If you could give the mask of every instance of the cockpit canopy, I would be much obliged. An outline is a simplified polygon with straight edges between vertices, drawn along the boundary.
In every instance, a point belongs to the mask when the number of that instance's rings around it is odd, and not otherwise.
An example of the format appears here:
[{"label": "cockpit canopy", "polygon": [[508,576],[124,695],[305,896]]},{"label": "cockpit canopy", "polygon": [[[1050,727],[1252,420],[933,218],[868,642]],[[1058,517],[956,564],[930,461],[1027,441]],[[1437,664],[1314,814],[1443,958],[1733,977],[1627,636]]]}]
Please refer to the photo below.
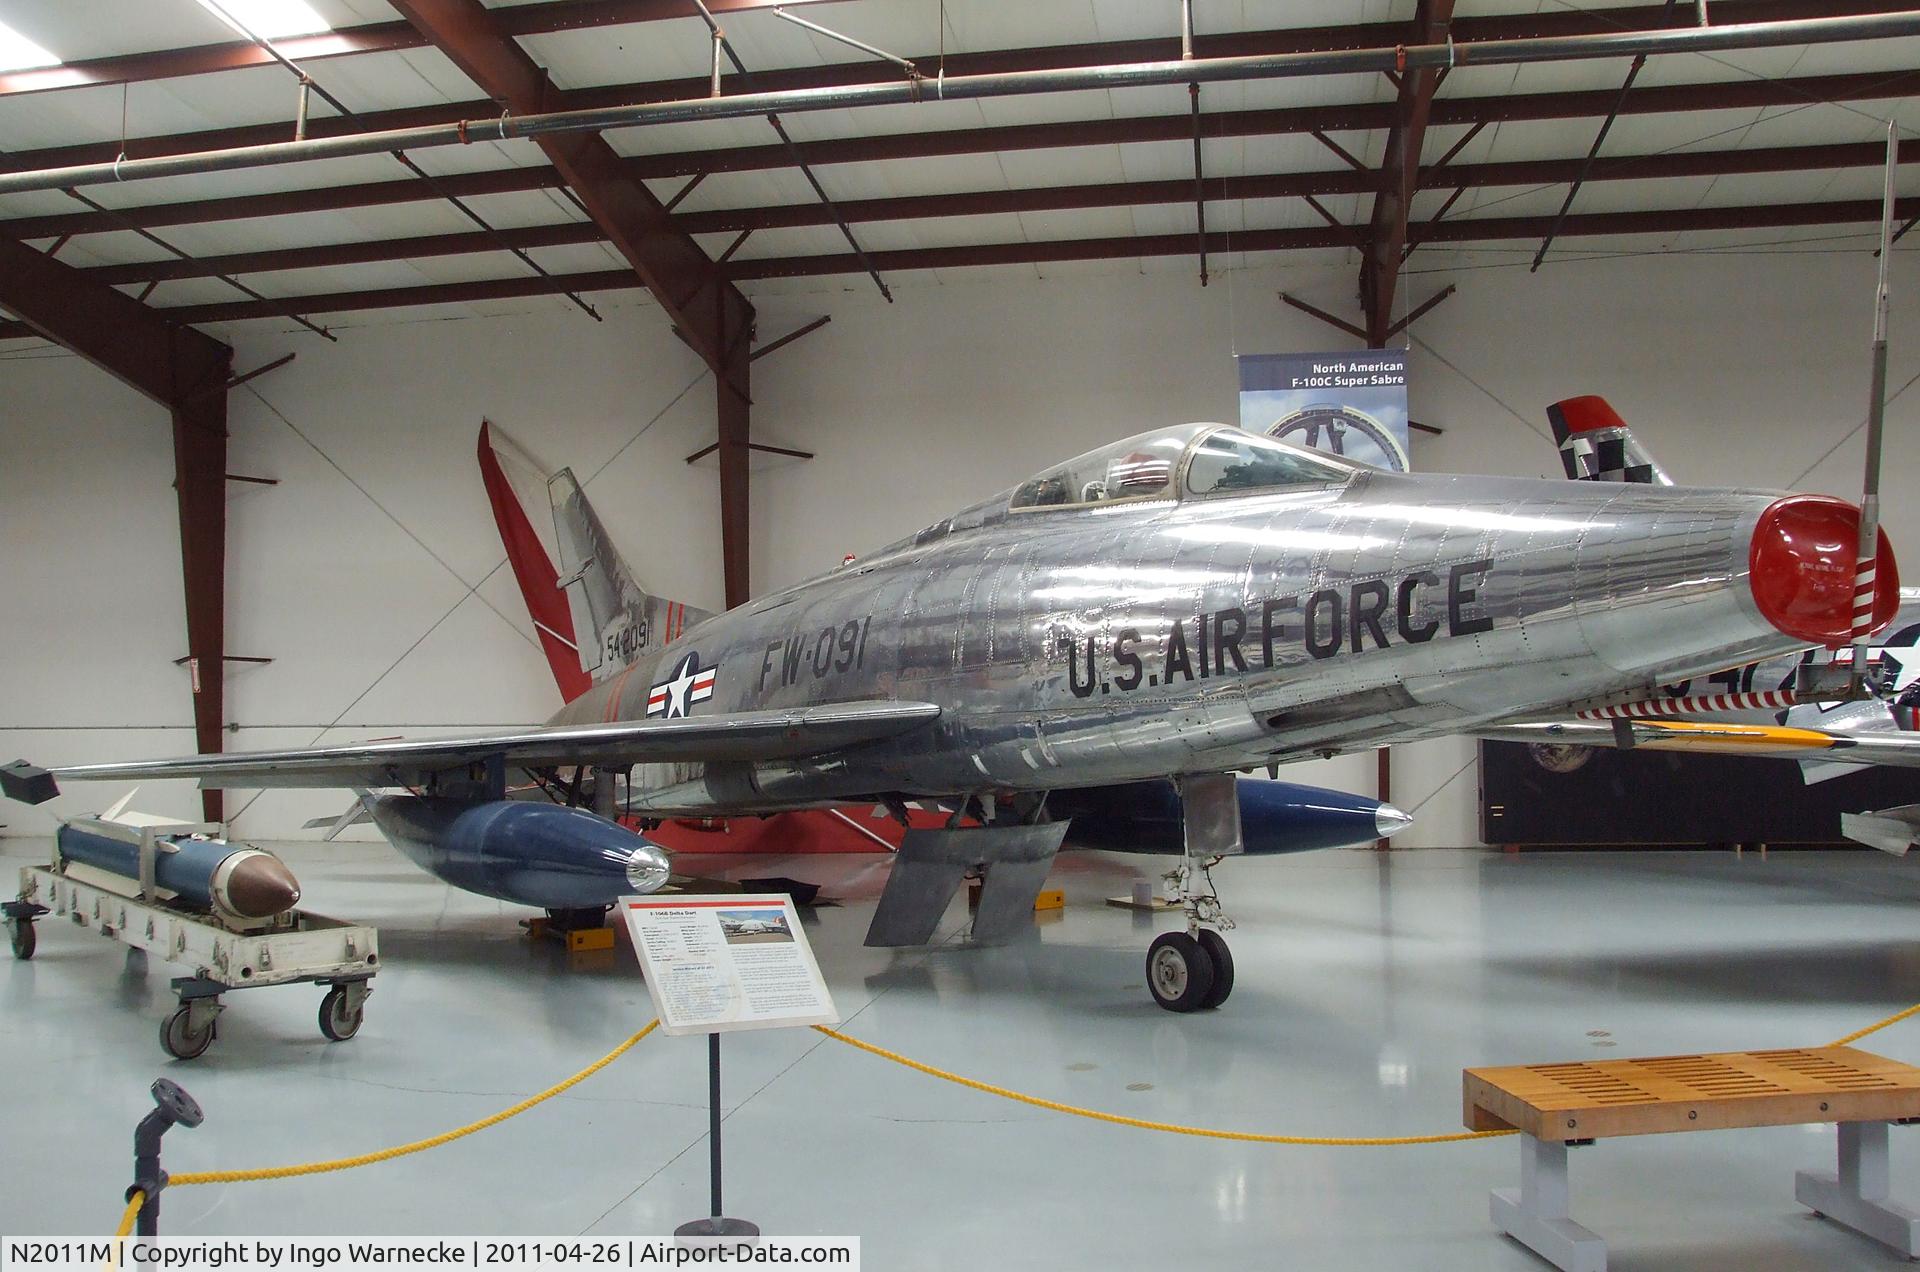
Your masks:
[{"label": "cockpit canopy", "polygon": [[1360,466],[1227,426],[1195,424],[1139,435],[1092,451],[1051,469],[1015,488],[1008,504],[1012,512],[1071,506],[1084,506],[1126,499],[1173,498],[1264,492],[1290,487],[1344,483]]},{"label": "cockpit canopy", "polygon": [[1120,502],[1222,497],[1343,484],[1368,465],[1294,446],[1229,426],[1199,422],[1140,434],[1092,451],[1047,470],[1007,493],[973,506],[919,533],[910,542],[919,547],[956,533],[1002,522],[1012,515],[1041,514],[1052,510],[1083,509]]}]

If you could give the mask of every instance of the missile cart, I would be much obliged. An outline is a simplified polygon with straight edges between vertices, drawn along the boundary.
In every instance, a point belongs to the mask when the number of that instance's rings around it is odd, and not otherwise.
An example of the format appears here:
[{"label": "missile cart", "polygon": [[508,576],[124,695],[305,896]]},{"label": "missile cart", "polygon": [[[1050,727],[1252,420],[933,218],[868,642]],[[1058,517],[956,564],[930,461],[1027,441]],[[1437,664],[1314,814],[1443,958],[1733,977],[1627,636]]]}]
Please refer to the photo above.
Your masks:
[{"label": "missile cart", "polygon": [[319,1012],[319,1029],[330,1041],[344,1041],[358,1033],[378,961],[377,931],[298,910],[299,886],[283,863],[269,852],[228,842],[220,823],[185,823],[116,809],[101,817],[75,817],[61,824],[51,865],[21,868],[19,900],[1,903],[16,959],[32,959],[37,945],[37,920],[61,917],[150,955],[195,969],[171,981],[179,1004],[160,1029],[162,1047],[176,1059],[192,1059],[204,1053],[216,1038],[221,996],[231,990],[312,982],[327,987]]}]

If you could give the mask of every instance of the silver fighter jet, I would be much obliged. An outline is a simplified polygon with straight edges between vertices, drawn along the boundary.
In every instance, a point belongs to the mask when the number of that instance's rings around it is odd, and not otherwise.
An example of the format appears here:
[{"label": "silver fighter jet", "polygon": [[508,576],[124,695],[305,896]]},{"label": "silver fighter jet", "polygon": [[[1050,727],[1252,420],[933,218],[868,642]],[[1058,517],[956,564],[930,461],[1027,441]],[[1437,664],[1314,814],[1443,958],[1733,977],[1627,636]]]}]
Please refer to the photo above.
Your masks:
[{"label": "silver fighter jet", "polygon": [[[1174,1011],[1218,1005],[1233,979],[1207,867],[1241,848],[1232,773],[1302,756],[1330,755],[1573,709],[1850,635],[1857,510],[1836,498],[1751,491],[1388,472],[1220,425],[1192,424],[1135,435],[1061,464],[858,561],[658,639],[598,643],[598,680],[542,727],[507,733],[39,770],[0,770],[15,796],[50,797],[56,779],[193,777],[212,787],[315,786],[405,789],[435,816],[411,818],[411,834],[429,836],[526,779],[608,814],[620,806],[647,817],[741,815],[857,801],[893,806],[934,799],[957,811],[948,830],[913,830],[900,852],[868,935],[870,945],[928,940],[965,876],[984,877],[975,937],[1001,937],[1031,920],[1032,899],[1067,828],[1046,814],[1049,791],[1177,777],[1186,814],[1185,929],[1155,939],[1146,966],[1154,999]],[[1898,602],[1894,561],[1881,541],[1873,618],[1882,627]],[[644,615],[652,598],[628,595],[625,611]],[[635,868],[636,885],[667,874]]]}]

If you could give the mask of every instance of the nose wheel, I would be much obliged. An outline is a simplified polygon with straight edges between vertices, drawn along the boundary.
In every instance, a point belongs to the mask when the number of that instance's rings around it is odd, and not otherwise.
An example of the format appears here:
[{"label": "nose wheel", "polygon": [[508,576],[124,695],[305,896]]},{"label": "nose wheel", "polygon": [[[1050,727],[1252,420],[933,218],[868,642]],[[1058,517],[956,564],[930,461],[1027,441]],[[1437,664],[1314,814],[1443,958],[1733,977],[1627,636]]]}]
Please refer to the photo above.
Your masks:
[{"label": "nose wheel", "polygon": [[1234,924],[1224,915],[1210,879],[1210,862],[1189,858],[1166,878],[1179,898],[1187,920],[1187,931],[1163,933],[1151,943],[1146,960],[1147,985],[1156,1003],[1166,1010],[1183,1013],[1220,1007],[1231,994],[1234,983],[1234,963],[1226,941],[1218,929],[1230,929]]}]

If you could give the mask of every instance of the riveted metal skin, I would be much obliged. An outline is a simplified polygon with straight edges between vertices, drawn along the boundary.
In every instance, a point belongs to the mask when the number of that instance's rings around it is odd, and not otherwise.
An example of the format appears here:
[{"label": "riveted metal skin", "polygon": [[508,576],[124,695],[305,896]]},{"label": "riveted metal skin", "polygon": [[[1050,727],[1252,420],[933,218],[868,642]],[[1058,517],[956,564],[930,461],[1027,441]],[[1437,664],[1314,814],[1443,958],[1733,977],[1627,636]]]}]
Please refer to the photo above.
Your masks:
[{"label": "riveted metal skin", "polygon": [[714,668],[709,698],[684,708],[695,715],[875,699],[938,702],[938,722],[900,737],[803,760],[637,766],[631,807],[650,812],[752,811],[871,796],[1033,791],[1226,770],[1431,736],[1718,670],[1802,647],[1761,613],[1748,580],[1754,529],[1778,492],[1385,472],[1345,463],[1328,479],[1213,495],[1193,494],[1184,478],[1205,440],[1245,435],[1196,425],[1138,438],[1189,446],[1170,485],[1155,496],[1018,508],[1031,482],[867,558],[711,619],[569,706],[555,723],[643,718],[664,683],[688,683],[691,671]]}]

